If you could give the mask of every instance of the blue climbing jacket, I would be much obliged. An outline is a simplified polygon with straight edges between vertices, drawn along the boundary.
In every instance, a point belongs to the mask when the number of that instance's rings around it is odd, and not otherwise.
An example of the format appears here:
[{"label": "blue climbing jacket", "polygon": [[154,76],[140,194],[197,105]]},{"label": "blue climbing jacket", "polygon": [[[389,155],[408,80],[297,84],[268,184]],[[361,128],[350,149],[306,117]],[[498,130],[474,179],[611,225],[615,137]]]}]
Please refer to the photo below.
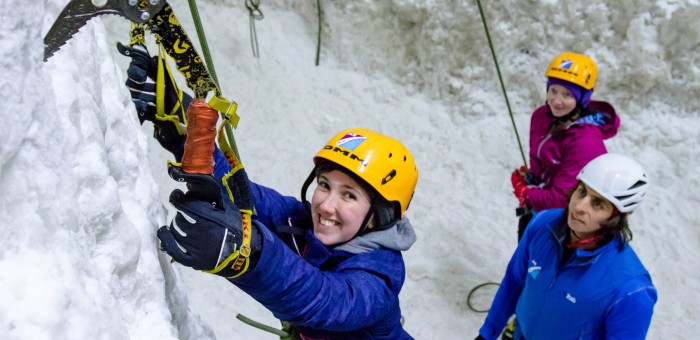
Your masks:
[{"label": "blue climbing jacket", "polygon": [[[398,295],[405,280],[405,268],[401,251],[406,250],[415,242],[416,236],[408,219],[401,220],[389,229],[372,232],[356,237],[344,244],[330,248],[326,247],[313,235],[309,207],[296,199],[251,182],[256,211],[253,221],[263,236],[263,244],[261,256],[255,268],[241,277],[230,281],[270,310],[278,319],[290,322],[305,339],[413,339],[402,327]],[[290,228],[290,221],[307,221],[305,225],[291,226],[297,229],[306,229],[299,241],[290,242],[282,233]],[[299,254],[293,249],[299,247]]]},{"label": "blue climbing jacket", "polygon": [[517,320],[514,339],[644,339],[650,324],[657,293],[650,276],[631,247],[626,244],[620,249],[620,239],[616,237],[609,243],[592,251],[576,250],[562,266],[563,246],[568,229],[562,221],[562,209],[543,210],[533,218],[509,263],[506,272],[484,323],[479,332],[487,340],[496,339],[514,312]]}]

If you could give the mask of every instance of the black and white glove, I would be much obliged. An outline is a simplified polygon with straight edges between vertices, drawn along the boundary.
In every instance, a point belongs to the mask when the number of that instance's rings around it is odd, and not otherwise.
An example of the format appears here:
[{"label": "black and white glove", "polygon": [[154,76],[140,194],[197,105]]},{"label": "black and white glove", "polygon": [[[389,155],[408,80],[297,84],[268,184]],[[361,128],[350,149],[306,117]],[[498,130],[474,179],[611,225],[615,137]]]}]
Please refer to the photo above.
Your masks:
[{"label": "black and white glove", "polygon": [[125,83],[129,90],[141,124],[150,120],[154,125],[154,138],[166,149],[173,153],[177,161],[181,160],[185,138],[186,111],[192,98],[188,95],[175,87],[168,73],[164,78],[164,86],[163,115],[159,115],[156,100],[157,83],[153,80],[158,78],[158,57],[151,57],[145,47],[141,45],[130,47],[117,42],[117,48],[120,53],[132,58],[127,71],[127,79]]},{"label": "black and white glove", "polygon": [[[262,250],[262,238],[256,226],[248,224],[243,220],[239,211],[235,206],[227,205],[222,210],[207,202],[192,198],[176,188],[170,195],[170,203],[178,210],[169,227],[164,226],[158,230],[157,235],[161,242],[161,249],[170,255],[175,261],[192,268],[228,278],[235,278],[254,268]],[[244,241],[248,232],[249,241]]]}]

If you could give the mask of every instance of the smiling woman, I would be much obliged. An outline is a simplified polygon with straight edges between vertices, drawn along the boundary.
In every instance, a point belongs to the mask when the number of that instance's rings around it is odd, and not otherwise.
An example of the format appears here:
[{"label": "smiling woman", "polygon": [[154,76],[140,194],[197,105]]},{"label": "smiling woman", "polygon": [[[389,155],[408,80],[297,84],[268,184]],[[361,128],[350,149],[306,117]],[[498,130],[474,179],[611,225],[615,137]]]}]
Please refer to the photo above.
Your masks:
[{"label": "smiling woman", "polygon": [[[276,191],[249,181],[242,168],[230,172],[242,180],[236,180],[237,192],[251,192],[255,213],[251,225],[241,221],[241,213],[248,207],[245,200],[234,198],[235,205],[218,210],[207,203],[176,190],[170,197],[178,212],[170,227],[162,227],[158,233],[165,251],[182,264],[224,277],[262,304],[285,323],[288,336],[308,339],[363,338],[411,339],[410,335],[403,329],[398,296],[405,280],[405,266],[401,252],[409,249],[417,239],[412,226],[404,215],[412,198],[418,177],[418,172],[411,153],[399,141],[362,127],[342,131],[329,140],[314,158],[314,167],[302,188],[302,200],[284,196]],[[219,149],[214,152],[215,163],[226,168],[227,163]],[[314,179],[317,183],[310,203],[306,201],[306,191]],[[227,173],[229,169],[219,169],[215,174]]]},{"label": "smiling woman", "polygon": [[568,206],[564,209],[553,209],[541,211],[531,220],[508,266],[506,274],[501,284],[477,339],[496,339],[511,316],[516,315],[513,339],[562,339],[573,338],[596,339],[644,339],[650,324],[657,293],[649,274],[629,244],[632,237],[627,218],[645,198],[649,183],[644,168],[631,158],[617,154],[604,154],[589,162],[577,176],[578,183],[568,197]]},{"label": "smiling woman", "polygon": [[520,206],[518,210],[520,218],[518,232],[518,240],[522,237],[523,232],[534,212],[554,208],[564,208],[567,203],[566,193],[576,184],[576,175],[588,162],[607,151],[603,141],[616,135],[620,123],[613,107],[607,102],[591,100],[598,75],[596,63],[588,56],[572,52],[565,52],[554,58],[545,71],[546,83],[546,103],[532,113],[530,129],[530,170],[522,168],[513,172],[511,176],[514,192]]}]

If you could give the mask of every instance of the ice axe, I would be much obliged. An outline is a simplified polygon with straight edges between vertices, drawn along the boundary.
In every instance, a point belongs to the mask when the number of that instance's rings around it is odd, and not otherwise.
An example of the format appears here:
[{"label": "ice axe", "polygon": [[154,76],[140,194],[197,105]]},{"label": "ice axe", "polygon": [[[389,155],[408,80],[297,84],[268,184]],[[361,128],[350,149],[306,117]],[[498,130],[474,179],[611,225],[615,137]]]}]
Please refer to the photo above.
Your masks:
[{"label": "ice axe", "polygon": [[104,14],[118,15],[126,18],[136,23],[142,23],[146,22],[155,16],[166,4],[166,0],[107,0],[101,5],[97,5],[93,2],[101,2],[96,0],[71,0],[63,9],[44,38],[45,49],[44,54],[44,61],[46,61],[52,56],[75,34],[92,18]]}]

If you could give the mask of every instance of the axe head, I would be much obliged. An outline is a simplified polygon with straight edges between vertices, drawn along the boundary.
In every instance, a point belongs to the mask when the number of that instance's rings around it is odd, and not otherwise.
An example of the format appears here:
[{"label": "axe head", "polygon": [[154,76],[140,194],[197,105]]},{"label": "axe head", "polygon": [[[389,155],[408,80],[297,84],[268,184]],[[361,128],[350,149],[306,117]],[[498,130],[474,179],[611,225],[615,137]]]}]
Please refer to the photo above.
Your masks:
[{"label": "axe head", "polygon": [[[45,49],[44,56],[44,61],[46,61],[93,17],[105,14],[119,15],[128,19],[135,23],[144,23],[154,17],[166,4],[166,0],[71,0],[61,12],[52,26],[44,38]],[[99,5],[94,3],[104,3]]]}]

